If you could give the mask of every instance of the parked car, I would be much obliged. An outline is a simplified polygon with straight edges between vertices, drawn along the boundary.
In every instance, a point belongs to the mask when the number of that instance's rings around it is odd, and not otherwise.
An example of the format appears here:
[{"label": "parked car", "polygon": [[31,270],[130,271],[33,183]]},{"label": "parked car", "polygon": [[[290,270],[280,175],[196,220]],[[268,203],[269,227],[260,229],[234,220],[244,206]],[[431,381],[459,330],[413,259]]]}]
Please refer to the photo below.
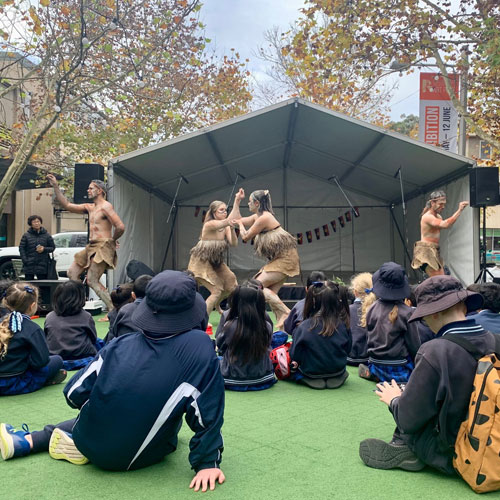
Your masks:
[{"label": "parked car", "polygon": [[[53,237],[56,247],[54,251],[54,256],[56,260],[56,268],[59,276],[66,277],[68,269],[73,261],[74,255],[87,245],[87,232],[66,232],[54,234]],[[0,248],[0,279],[15,279],[19,274],[16,270],[20,271],[21,266],[19,248],[17,247],[8,247]]]}]

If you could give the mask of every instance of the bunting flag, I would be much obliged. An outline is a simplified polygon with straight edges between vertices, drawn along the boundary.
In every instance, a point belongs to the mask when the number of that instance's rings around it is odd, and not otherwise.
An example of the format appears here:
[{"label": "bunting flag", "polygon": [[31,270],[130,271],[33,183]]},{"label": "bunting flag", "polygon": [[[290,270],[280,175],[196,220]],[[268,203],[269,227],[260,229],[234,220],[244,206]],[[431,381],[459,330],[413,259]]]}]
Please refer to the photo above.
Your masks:
[{"label": "bunting flag", "polygon": [[315,228],[314,230],[317,241],[318,240],[320,239],[320,228]]},{"label": "bunting flag", "polygon": [[207,212],[208,211],[204,210],[202,212],[202,223],[205,219],[205,217]]},{"label": "bunting flag", "polygon": [[345,213],[345,217],[347,222],[351,222],[351,213],[352,212],[348,211],[346,212]]},{"label": "bunting flag", "polygon": [[240,229],[238,228],[234,228],[236,236],[239,237],[240,233]]},{"label": "bunting flag", "polygon": [[354,215],[356,218],[359,217],[360,213],[359,215],[359,207],[354,207]]},{"label": "bunting flag", "polygon": [[330,234],[329,228],[327,224],[326,224],[322,226],[324,234],[324,236],[329,236]]},{"label": "bunting flag", "polygon": [[198,217],[201,207],[200,206],[196,206],[195,209],[194,216],[197,217]]},{"label": "bunting flag", "polygon": [[297,233],[297,241],[298,245],[302,245],[303,243],[303,233]]},{"label": "bunting flag", "polygon": [[338,219],[340,224],[342,228],[346,225],[345,224],[344,216],[339,216]]},{"label": "bunting flag", "polygon": [[310,244],[312,241],[312,231],[306,231],[307,242],[308,241]]},{"label": "bunting flag", "polygon": [[332,220],[331,223],[332,228],[335,233],[336,231],[336,221],[334,220]]}]

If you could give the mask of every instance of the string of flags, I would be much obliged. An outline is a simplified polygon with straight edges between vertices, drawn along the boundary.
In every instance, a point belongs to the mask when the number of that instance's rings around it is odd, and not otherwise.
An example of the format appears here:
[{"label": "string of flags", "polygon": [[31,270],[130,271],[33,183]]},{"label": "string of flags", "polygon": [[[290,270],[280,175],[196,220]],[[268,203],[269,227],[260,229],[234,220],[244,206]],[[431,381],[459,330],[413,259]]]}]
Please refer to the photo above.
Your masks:
[{"label": "string of flags", "polygon": [[[331,220],[329,224],[324,224],[320,227],[314,228],[314,230],[309,230],[305,231],[306,239],[308,243],[313,243],[313,232],[316,240],[321,240],[321,229],[323,232],[323,236],[326,237],[330,236],[330,225],[334,233],[336,233],[338,229],[344,228],[347,223],[352,221],[352,216],[351,211],[347,211],[342,215],[341,215],[336,219]],[[304,242],[304,233],[301,232],[296,234],[297,244],[301,246]],[[360,217],[359,207],[354,207],[353,213],[355,218]],[[194,216],[197,218],[202,207],[196,206]],[[203,209],[201,219],[203,222],[207,211]],[[238,237],[239,235],[239,230],[237,227],[235,231]],[[251,244],[255,243],[252,238]],[[336,225],[338,221],[339,226]]]}]

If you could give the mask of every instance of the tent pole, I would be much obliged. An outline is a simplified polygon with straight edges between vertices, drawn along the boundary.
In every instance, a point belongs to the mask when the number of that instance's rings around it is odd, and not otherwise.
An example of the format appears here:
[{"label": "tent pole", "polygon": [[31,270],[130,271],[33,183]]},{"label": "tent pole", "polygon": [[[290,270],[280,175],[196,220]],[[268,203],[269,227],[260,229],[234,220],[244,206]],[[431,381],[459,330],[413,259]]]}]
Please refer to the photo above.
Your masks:
[{"label": "tent pole", "polygon": [[187,184],[190,184],[185,177],[179,172],[179,178],[177,187],[173,201],[167,218],[166,224],[167,226],[170,219],[173,211],[175,210],[168,241],[164,256],[161,267],[161,270],[163,270],[172,238],[178,211],[177,202],[176,202],[181,184],[183,181]]},{"label": "tent pole", "polygon": [[[411,262],[412,260],[409,254],[408,249],[403,236],[396,219],[393,211],[394,209],[394,205],[390,205],[390,212],[393,222],[396,227],[397,231],[402,242],[404,247],[404,251],[406,256],[409,260]],[[410,266],[414,275],[414,277],[418,282],[418,276],[415,270]]]},{"label": "tent pole", "polygon": [[354,219],[358,213],[352,204],[349,198],[343,189],[337,176],[334,175],[327,180],[333,180],[342,193],[348,204],[351,210],[352,218],[351,216],[352,229],[352,233],[351,237],[352,243],[352,271],[354,275],[356,273],[355,258],[355,252],[354,229]]}]

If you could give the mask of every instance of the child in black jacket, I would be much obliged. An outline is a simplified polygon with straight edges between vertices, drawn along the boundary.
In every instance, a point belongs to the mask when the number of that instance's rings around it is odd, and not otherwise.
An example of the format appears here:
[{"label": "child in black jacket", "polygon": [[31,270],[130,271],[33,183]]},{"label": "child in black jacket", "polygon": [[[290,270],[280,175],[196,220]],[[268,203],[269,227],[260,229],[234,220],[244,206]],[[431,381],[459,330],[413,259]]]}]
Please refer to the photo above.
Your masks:
[{"label": "child in black jacket", "polygon": [[85,290],[83,284],[77,281],[69,280],[59,285],[54,292],[52,300],[53,310],[47,315],[44,328],[50,353],[61,356],[64,361],[64,368],[69,371],[76,370],[84,367],[93,360],[100,347],[97,343],[97,334],[94,320],[89,312],[84,310],[85,300]]},{"label": "child in black jacket", "polygon": [[314,389],[339,388],[349,376],[346,370],[347,356],[351,349],[352,341],[349,329],[349,313],[348,292],[347,288],[329,281],[315,283],[308,291],[304,308],[304,320],[295,331],[292,345],[290,350],[291,368],[296,371],[293,378],[298,382],[303,383]]},{"label": "child in black jacket", "polygon": [[364,301],[362,310],[363,312],[361,324],[367,328],[367,341],[368,365],[360,364],[358,373],[360,377],[378,381],[395,380],[399,383],[407,383],[414,365],[413,361],[421,342],[416,324],[407,324],[413,310],[404,303],[404,299],[410,296],[410,289],[406,272],[401,266],[393,262],[383,264],[373,276],[373,291]]},{"label": "child in black jacket", "polygon": [[9,314],[5,315],[0,325],[0,395],[10,395],[30,393],[40,389],[44,386],[61,382],[66,378],[66,372],[63,368],[63,361],[60,356],[50,356],[44,334],[40,327],[29,318],[37,311],[38,289],[29,283],[16,282],[7,289],[3,302],[4,306],[10,310]]}]

